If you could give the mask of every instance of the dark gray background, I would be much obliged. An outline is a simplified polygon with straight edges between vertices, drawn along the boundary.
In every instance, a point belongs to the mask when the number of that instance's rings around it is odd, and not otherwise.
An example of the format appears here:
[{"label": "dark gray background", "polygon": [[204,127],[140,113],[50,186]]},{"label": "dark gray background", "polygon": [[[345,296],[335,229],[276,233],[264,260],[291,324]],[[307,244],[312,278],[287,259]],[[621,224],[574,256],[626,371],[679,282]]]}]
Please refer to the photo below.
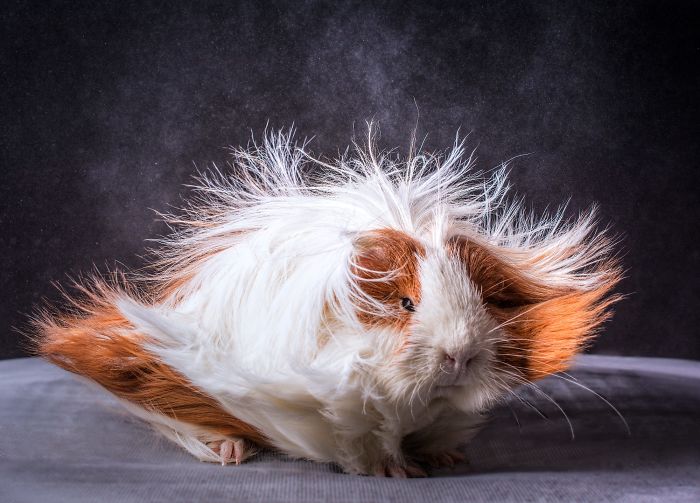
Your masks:
[{"label": "dark gray background", "polygon": [[180,205],[195,166],[227,159],[226,145],[246,144],[251,130],[260,135],[267,122],[274,128],[297,124],[301,136],[315,136],[312,149],[333,156],[370,117],[381,123],[381,145],[405,150],[417,115],[414,99],[420,109],[419,135],[428,133],[427,148],[449,147],[458,128],[471,133],[470,144],[478,145],[479,167],[490,168],[518,154],[529,153],[513,162],[512,180],[517,191],[538,211],[571,198],[571,215],[598,200],[603,220],[624,236],[625,265],[629,271],[619,290],[629,295],[594,347],[594,352],[700,358],[698,272],[698,66],[698,8],[696,2],[506,2],[449,3],[301,2],[280,3],[238,2],[174,6],[172,2],[104,3],[4,2],[2,9],[2,140],[0,357],[20,356],[21,337],[12,330],[42,297],[56,298],[51,282],[89,270],[93,264],[138,266],[148,238],[166,231],[149,208],[163,210]]}]

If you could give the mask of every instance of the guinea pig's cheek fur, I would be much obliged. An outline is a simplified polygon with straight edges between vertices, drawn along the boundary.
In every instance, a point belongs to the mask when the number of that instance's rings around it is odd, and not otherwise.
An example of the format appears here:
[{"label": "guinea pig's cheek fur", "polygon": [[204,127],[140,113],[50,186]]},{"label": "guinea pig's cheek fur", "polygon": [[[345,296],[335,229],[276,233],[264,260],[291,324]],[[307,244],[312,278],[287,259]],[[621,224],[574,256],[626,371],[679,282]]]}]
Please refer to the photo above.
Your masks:
[{"label": "guinea pig's cheek fur", "polygon": [[473,299],[469,294],[468,280],[455,273],[455,269],[448,258],[438,251],[432,250],[420,262],[420,283],[422,287],[421,303],[413,314],[412,331],[408,340],[420,351],[422,360],[421,371],[423,375],[429,374],[429,380],[436,387],[452,386],[465,377],[465,373],[461,365],[469,359],[470,354],[475,348],[476,337],[472,333],[473,324],[470,323],[471,311],[474,307]]},{"label": "guinea pig's cheek fur", "polygon": [[419,241],[403,232],[391,229],[380,229],[364,233],[355,239],[356,252],[353,260],[351,272],[356,281],[357,293],[357,317],[367,327],[389,327],[401,334],[403,340],[410,334],[413,311],[407,309],[402,305],[405,299],[409,299],[413,310],[421,301],[421,286],[419,274],[419,258],[425,254],[425,249]]}]

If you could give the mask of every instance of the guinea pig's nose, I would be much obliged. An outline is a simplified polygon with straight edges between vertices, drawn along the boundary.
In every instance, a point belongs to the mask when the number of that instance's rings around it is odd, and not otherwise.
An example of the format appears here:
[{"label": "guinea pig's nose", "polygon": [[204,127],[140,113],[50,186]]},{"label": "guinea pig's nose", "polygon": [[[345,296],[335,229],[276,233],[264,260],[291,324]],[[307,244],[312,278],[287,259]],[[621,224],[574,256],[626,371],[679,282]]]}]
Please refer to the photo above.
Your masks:
[{"label": "guinea pig's nose", "polygon": [[444,364],[446,368],[451,371],[454,370],[458,370],[461,368],[466,368],[473,359],[473,357],[465,355],[464,356],[460,355],[452,356],[454,355],[446,352],[444,354]]},{"label": "guinea pig's nose", "polygon": [[444,362],[448,368],[456,368],[457,366],[457,359],[455,358],[451,355],[447,353],[445,353],[444,358]]}]

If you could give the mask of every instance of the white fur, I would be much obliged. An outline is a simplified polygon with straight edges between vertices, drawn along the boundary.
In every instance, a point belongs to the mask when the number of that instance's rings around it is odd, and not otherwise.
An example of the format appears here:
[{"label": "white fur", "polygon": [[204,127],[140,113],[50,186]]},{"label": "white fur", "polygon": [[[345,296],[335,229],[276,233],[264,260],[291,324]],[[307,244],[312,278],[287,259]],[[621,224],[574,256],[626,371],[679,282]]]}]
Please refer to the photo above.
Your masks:
[{"label": "white fur", "polygon": [[[586,268],[608,252],[605,240],[592,234],[593,210],[573,222],[564,222],[561,211],[548,218],[534,219],[515,204],[506,202],[505,166],[489,178],[471,172],[472,162],[460,141],[444,157],[418,152],[404,162],[389,154],[376,154],[371,144],[331,164],[313,159],[286,134],[268,134],[261,146],[234,151],[233,173],[223,174],[217,170],[200,178],[199,197],[182,218],[171,219],[179,228],[160,252],[164,264],[156,280],[163,281],[188,272],[187,279],[173,294],[152,306],[123,297],[118,308],[137,328],[155,341],[149,349],[215,399],[233,415],[259,429],[278,448],[293,456],[340,463],[349,472],[369,473],[388,460],[403,460],[405,447],[426,453],[439,452],[467,440],[478,424],[481,412],[502,395],[505,376],[493,377],[493,341],[501,334],[463,270],[443,252],[443,243],[449,236],[462,235],[481,243],[514,265],[525,264],[544,283],[582,288],[593,287],[599,279]],[[422,300],[415,313],[416,322],[410,350],[396,355],[401,336],[388,329],[365,329],[355,315],[359,289],[351,271],[355,239],[363,232],[383,228],[402,230],[422,242],[428,252],[420,264]],[[200,459],[217,459],[190,428],[145,417]],[[445,352],[477,357],[464,375],[448,375],[442,367]],[[570,249],[587,242],[574,256],[548,252],[546,260],[531,261],[546,251]]]}]

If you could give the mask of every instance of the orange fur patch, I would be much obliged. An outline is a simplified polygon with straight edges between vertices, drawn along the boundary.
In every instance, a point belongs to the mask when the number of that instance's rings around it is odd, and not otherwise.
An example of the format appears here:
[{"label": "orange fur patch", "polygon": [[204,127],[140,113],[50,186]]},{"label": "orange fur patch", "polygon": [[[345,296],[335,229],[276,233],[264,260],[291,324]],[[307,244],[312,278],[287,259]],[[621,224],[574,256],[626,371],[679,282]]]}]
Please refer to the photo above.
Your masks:
[{"label": "orange fur patch", "polygon": [[97,284],[95,290],[82,289],[87,295],[83,302],[71,301],[78,310],[72,313],[56,316],[45,316],[36,322],[39,332],[36,347],[39,354],[60,367],[93,380],[115,395],[150,410],[193,425],[223,436],[243,438],[260,445],[266,445],[266,439],[258,430],[224,411],[215,400],[196,387],[182,375],[158,359],[142,347],[147,338],[134,331],[133,327],[121,314],[113,303],[115,292],[103,284]]},{"label": "orange fur patch", "polygon": [[558,287],[539,282],[531,270],[520,270],[495,256],[487,247],[462,238],[453,238],[448,243],[448,249],[464,263],[470,279],[481,289],[485,306],[508,334],[508,340],[498,343],[499,358],[507,372],[516,371],[529,380],[535,380],[568,368],[573,358],[594,335],[599,326],[610,316],[609,307],[620,298],[610,293],[620,278],[620,271],[614,260],[599,263],[594,272],[602,275],[598,287],[588,290]]},{"label": "orange fur patch", "polygon": [[360,300],[358,307],[358,317],[362,323],[371,326],[392,326],[403,331],[411,321],[410,312],[401,306],[402,299],[409,298],[416,306],[421,300],[421,290],[418,263],[419,257],[425,256],[425,248],[416,240],[402,232],[391,229],[381,229],[365,233],[355,241],[357,249],[352,270],[353,274],[358,278],[358,286],[364,295],[382,304],[387,310],[383,313],[378,313],[369,302]]},{"label": "orange fur patch", "polygon": [[619,298],[608,295],[617,280],[608,280],[595,289],[587,291],[574,291],[537,304],[529,308],[522,308],[509,317],[518,316],[506,330],[515,338],[510,346],[501,345],[501,352],[506,354],[513,349],[518,348],[522,350],[528,363],[526,377],[531,380],[539,379],[556,372],[567,370],[573,357],[580,352],[594,335],[597,328],[612,315],[608,308]]}]

